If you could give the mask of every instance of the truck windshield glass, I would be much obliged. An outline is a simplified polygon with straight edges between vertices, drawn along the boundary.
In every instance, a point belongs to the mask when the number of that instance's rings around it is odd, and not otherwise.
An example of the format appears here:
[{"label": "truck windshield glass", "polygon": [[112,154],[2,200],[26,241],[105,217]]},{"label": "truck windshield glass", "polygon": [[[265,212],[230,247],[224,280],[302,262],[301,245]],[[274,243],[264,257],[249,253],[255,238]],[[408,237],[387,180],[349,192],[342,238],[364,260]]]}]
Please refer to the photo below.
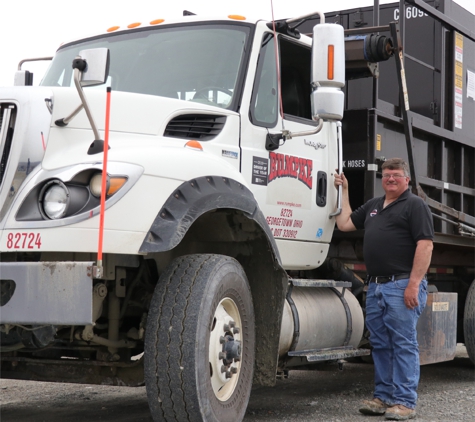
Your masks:
[{"label": "truck windshield glass", "polygon": [[[206,25],[155,28],[117,34],[89,40],[60,48],[40,85],[46,86],[74,87],[72,62],[81,50],[104,47],[110,49],[110,68],[108,82],[98,87],[112,86],[112,90],[161,96],[198,102],[230,109],[237,107],[237,101],[235,93],[238,88],[240,72],[244,69],[246,47],[249,37],[250,27],[243,25],[218,24]],[[97,85],[85,89],[98,89]]]}]

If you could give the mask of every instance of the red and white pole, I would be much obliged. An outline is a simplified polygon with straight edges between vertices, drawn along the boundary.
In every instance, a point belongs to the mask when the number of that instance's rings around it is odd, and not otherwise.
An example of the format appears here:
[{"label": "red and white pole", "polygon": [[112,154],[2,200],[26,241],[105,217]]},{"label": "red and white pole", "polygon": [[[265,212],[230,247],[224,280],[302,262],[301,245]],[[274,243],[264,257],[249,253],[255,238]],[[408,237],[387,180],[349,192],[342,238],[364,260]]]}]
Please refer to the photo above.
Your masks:
[{"label": "red and white pole", "polygon": [[109,138],[110,108],[111,94],[111,89],[109,86],[107,89],[106,110],[106,114],[105,127],[103,159],[102,182],[101,188],[100,209],[99,239],[98,246],[97,266],[99,267],[102,273],[102,264],[103,244],[104,222],[105,206],[105,202],[107,186],[107,165],[109,145],[108,146]]}]

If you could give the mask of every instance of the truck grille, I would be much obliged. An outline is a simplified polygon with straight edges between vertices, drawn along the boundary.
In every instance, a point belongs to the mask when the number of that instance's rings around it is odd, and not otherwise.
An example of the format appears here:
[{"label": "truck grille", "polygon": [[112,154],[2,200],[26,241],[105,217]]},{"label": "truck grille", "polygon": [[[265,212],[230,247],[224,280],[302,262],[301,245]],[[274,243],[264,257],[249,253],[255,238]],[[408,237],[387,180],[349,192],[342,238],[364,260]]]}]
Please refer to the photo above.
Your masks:
[{"label": "truck grille", "polygon": [[173,118],[168,124],[164,132],[164,136],[188,139],[197,139],[205,141],[216,137],[221,131],[224,126],[226,120],[226,116],[222,116],[199,114],[191,114],[187,115],[183,115]]},{"label": "truck grille", "polygon": [[14,124],[16,116],[16,108],[13,104],[3,103],[0,106],[0,188],[1,188],[6,170],[12,142],[14,129]]}]

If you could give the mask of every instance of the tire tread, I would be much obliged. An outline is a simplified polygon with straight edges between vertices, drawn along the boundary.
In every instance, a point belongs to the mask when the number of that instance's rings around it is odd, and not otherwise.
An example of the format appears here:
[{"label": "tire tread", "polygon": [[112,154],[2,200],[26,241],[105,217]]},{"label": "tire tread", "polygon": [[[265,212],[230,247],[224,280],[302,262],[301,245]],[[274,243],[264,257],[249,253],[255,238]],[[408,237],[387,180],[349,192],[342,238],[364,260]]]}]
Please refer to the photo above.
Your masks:
[{"label": "tire tread", "polygon": [[[153,343],[147,343],[145,358],[145,372],[149,405],[156,420],[185,422],[195,420],[198,412],[198,403],[191,403],[185,399],[186,389],[186,363],[188,359],[183,352],[189,345],[185,345],[187,336],[185,322],[189,313],[198,313],[197,305],[190,301],[198,276],[203,276],[203,268],[208,261],[224,257],[219,255],[188,255],[175,259],[161,276],[154,293],[150,308],[149,315],[160,315],[156,320],[149,319],[147,323],[148,335],[154,339]],[[159,356],[167,356],[166,362]],[[167,380],[164,384],[160,380]],[[171,376],[178,373],[177,377]]]},{"label": "tire tread", "polygon": [[475,364],[475,280],[473,280],[468,292],[465,304],[464,315],[464,340],[468,355],[473,364]]}]

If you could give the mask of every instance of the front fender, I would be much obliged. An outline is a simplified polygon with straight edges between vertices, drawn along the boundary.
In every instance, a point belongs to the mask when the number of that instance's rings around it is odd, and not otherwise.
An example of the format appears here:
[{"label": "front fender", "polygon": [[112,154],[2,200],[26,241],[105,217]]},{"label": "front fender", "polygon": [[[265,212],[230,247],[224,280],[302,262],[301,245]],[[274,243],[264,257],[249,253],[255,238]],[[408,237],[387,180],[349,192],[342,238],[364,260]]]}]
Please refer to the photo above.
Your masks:
[{"label": "front fender", "polygon": [[140,248],[140,253],[164,252],[172,249],[178,245],[194,222],[204,213],[217,209],[234,209],[242,211],[262,228],[272,248],[277,261],[281,264],[279,252],[275,240],[265,219],[251,191],[241,183],[230,178],[219,176],[203,176],[182,183],[168,198],[154,220]]}]

